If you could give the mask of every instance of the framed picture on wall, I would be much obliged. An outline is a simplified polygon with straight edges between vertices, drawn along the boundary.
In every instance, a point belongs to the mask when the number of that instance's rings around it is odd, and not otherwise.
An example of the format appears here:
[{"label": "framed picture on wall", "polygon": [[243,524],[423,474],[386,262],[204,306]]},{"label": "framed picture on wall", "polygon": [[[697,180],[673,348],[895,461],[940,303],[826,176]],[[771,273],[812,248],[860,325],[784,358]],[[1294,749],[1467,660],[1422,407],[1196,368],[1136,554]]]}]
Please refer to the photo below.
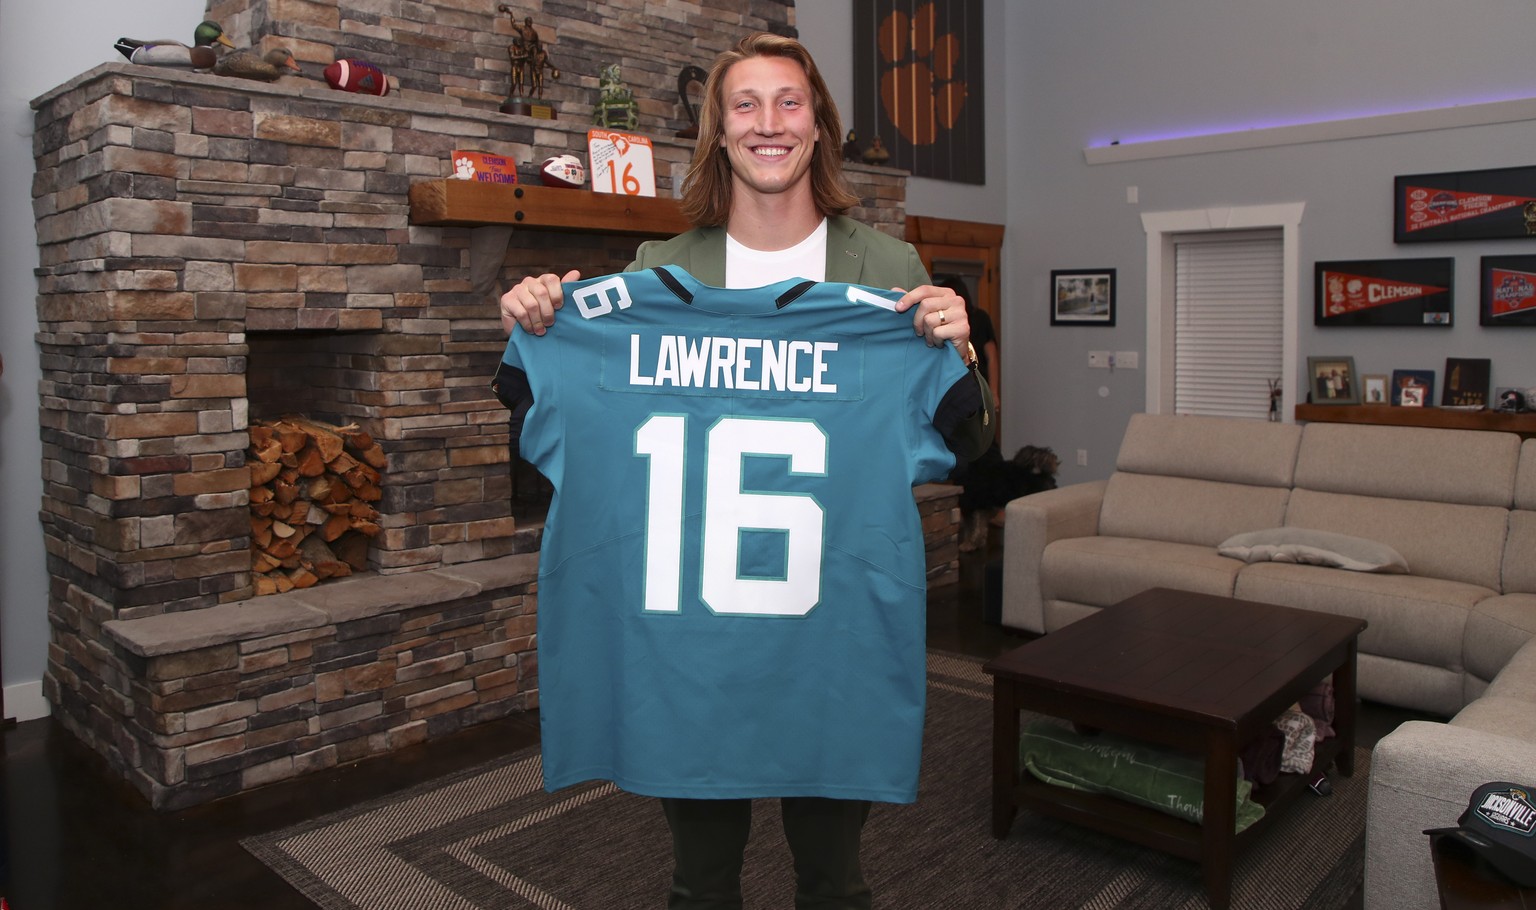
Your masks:
[{"label": "framed picture on wall", "polygon": [[1360,404],[1359,382],[1352,357],[1331,356],[1327,357],[1308,357],[1309,392],[1312,404]]},{"label": "framed picture on wall", "polygon": [[1388,405],[1390,400],[1389,385],[1389,377],[1384,374],[1367,374],[1362,377],[1362,403],[1368,405]]},{"label": "framed picture on wall", "polygon": [[1316,262],[1314,279],[1315,305],[1314,324],[1318,326],[1451,326],[1453,322],[1453,297],[1454,259],[1446,257],[1429,259],[1323,261]]},{"label": "framed picture on wall", "polygon": [[1393,370],[1391,388],[1391,406],[1418,407],[1432,406],[1433,401],[1435,374],[1434,370],[1414,369]]},{"label": "framed picture on wall", "polygon": [[1490,327],[1536,326],[1536,255],[1486,256],[1481,259],[1480,325]]},{"label": "framed picture on wall", "polygon": [[1397,243],[1495,239],[1536,237],[1536,165],[1510,168],[1400,176],[1394,179],[1394,239]]},{"label": "framed picture on wall", "polygon": [[1115,326],[1116,269],[1111,269],[1051,270],[1051,325],[1088,325]]}]

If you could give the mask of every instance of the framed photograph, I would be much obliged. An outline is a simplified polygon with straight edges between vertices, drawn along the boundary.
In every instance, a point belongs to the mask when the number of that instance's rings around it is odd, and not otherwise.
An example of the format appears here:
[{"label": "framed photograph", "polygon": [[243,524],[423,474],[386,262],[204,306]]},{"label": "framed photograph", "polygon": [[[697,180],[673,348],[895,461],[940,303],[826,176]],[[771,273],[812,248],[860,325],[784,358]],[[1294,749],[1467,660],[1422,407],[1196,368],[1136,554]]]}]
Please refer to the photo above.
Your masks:
[{"label": "framed photograph", "polygon": [[1481,259],[1480,325],[1488,327],[1536,326],[1536,255],[1488,256]]},{"label": "framed photograph", "polygon": [[1389,385],[1389,377],[1384,374],[1367,374],[1362,377],[1362,385],[1363,391],[1362,402],[1367,405],[1388,405],[1390,400]]},{"label": "framed photograph", "polygon": [[1453,323],[1453,298],[1454,258],[1322,261],[1316,262],[1314,282],[1315,302],[1314,324],[1318,326],[1427,326],[1450,327]]},{"label": "framed photograph", "polygon": [[1509,168],[1400,176],[1394,179],[1394,239],[1396,243],[1532,238],[1536,231],[1536,166],[1522,166]]},{"label": "framed photograph", "polygon": [[1116,269],[1083,269],[1079,270],[1051,270],[1051,325],[1084,325],[1115,326]]},{"label": "framed photograph", "polygon": [[1310,380],[1311,404],[1360,404],[1359,382],[1352,357],[1308,357],[1308,373]]},{"label": "framed photograph", "polygon": [[1391,386],[1391,406],[1424,407],[1432,404],[1435,374],[1433,370],[1411,369],[1393,370]]},{"label": "framed photograph", "polygon": [[1445,364],[1445,382],[1440,403],[1442,407],[1474,409],[1488,407],[1491,375],[1491,360],[1484,358],[1447,358]]}]

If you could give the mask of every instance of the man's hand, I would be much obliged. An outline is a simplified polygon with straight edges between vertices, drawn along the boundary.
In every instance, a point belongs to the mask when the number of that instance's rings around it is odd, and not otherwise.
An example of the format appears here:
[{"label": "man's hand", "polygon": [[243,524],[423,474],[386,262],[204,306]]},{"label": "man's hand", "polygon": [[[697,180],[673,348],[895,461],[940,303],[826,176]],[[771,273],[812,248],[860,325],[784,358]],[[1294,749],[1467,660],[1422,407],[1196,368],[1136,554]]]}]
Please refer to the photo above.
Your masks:
[{"label": "man's hand", "polygon": [[527,333],[541,336],[554,321],[554,315],[563,305],[562,283],[579,280],[581,276],[579,271],[573,270],[560,277],[548,272],[542,275],[526,277],[501,297],[499,306],[504,330],[510,334],[514,325],[519,325]]},{"label": "man's hand", "polygon": [[[964,302],[961,298],[945,288],[926,285],[906,292],[895,308],[898,313],[912,309],[914,328],[917,334],[922,335],[930,347],[948,343],[963,351],[969,339],[970,329]],[[904,289],[892,288],[900,293]]]}]

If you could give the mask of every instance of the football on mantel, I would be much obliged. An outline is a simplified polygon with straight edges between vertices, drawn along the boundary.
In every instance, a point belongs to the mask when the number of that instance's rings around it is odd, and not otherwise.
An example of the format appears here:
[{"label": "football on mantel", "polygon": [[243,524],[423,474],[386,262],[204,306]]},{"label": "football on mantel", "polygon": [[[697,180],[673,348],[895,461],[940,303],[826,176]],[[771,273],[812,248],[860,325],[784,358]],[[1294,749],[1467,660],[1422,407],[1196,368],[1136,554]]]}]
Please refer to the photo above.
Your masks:
[{"label": "football on mantel", "polygon": [[566,188],[579,188],[584,185],[586,178],[585,168],[580,159],[571,154],[563,154],[546,158],[539,169],[543,184],[547,186]]},{"label": "football on mantel", "polygon": [[357,59],[341,59],[330,64],[323,70],[323,76],[328,85],[335,89],[356,93],[383,96],[389,93],[389,83],[387,78],[379,67],[366,61]]}]

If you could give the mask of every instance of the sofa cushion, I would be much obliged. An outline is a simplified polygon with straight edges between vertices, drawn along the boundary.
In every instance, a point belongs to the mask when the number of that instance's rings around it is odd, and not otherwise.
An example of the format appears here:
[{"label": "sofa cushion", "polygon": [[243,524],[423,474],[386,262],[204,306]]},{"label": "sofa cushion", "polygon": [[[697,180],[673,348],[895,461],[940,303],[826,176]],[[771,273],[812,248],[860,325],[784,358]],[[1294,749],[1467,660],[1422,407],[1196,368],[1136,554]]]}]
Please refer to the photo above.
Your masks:
[{"label": "sofa cushion", "polygon": [[1370,624],[1360,636],[1360,649],[1373,654],[1459,671],[1462,665],[1462,640],[1467,618],[1476,603],[1496,593],[1487,588],[1435,578],[1359,573],[1313,566],[1264,563],[1244,566],[1235,586],[1235,597],[1364,619]]},{"label": "sofa cushion", "polygon": [[1486,696],[1470,703],[1453,717],[1450,722],[1454,726],[1478,730],[1522,740],[1528,742],[1536,742],[1536,713],[1528,700],[1507,697]]},{"label": "sofa cushion", "polygon": [[1509,513],[1508,529],[1502,564],[1502,590],[1506,593],[1536,593],[1536,511],[1514,510]]},{"label": "sofa cushion", "polygon": [[1477,603],[1468,618],[1463,640],[1463,664],[1468,673],[1485,682],[1493,680],[1525,644],[1536,637],[1536,594],[1520,593],[1491,597]]},{"label": "sofa cushion", "polygon": [[1402,553],[1415,576],[1453,580],[1498,591],[1503,550],[1509,512],[1503,508],[1396,499],[1295,489],[1290,496],[1284,525],[1330,531],[1377,540]]},{"label": "sofa cushion", "polygon": [[1112,605],[1150,588],[1161,587],[1230,596],[1239,570],[1245,564],[1219,556],[1211,547],[1151,540],[1102,536],[1086,538],[1070,538],[1054,541],[1045,548],[1040,569],[1042,596],[1047,600],[1064,600],[1100,607]]},{"label": "sofa cushion", "polygon": [[1459,669],[1450,669],[1404,660],[1379,656],[1361,649],[1357,663],[1357,695],[1363,699],[1449,718],[1467,704],[1465,674]]},{"label": "sofa cushion", "polygon": [[1115,473],[1108,481],[1099,518],[1099,533],[1105,536],[1139,538],[1214,547],[1236,533],[1283,525],[1290,491],[1286,489],[1123,472]]},{"label": "sofa cushion", "polygon": [[1528,643],[1515,654],[1488,687],[1486,696],[1517,699],[1531,705],[1536,705],[1536,643]]},{"label": "sofa cushion", "polygon": [[1271,561],[1326,566],[1355,571],[1394,573],[1406,573],[1410,570],[1403,557],[1389,546],[1372,540],[1337,533],[1304,528],[1280,527],[1233,535],[1217,547],[1221,555],[1250,563]]},{"label": "sofa cushion", "polygon": [[1516,466],[1520,457],[1520,439],[1513,434],[1466,430],[1449,430],[1320,423],[1306,424],[1297,457],[1294,486],[1321,491],[1415,500],[1508,508],[1513,501]]},{"label": "sofa cushion", "polygon": [[1194,416],[1137,414],[1130,419],[1117,457],[1116,468],[1123,471],[1273,487],[1290,487],[1293,482],[1296,454],[1302,433],[1298,425]]},{"label": "sofa cushion", "polygon": [[1536,437],[1524,441],[1521,446],[1514,501],[1516,509],[1536,510]]}]

